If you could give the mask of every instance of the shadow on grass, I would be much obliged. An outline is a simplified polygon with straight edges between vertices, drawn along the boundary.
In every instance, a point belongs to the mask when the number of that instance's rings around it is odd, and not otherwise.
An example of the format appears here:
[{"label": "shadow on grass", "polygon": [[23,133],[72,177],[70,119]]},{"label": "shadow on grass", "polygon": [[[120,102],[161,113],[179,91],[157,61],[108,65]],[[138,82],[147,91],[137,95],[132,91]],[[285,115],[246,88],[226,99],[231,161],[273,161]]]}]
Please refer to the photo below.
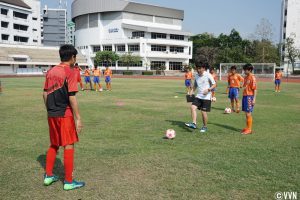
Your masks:
[{"label": "shadow on grass", "polygon": [[170,122],[172,126],[178,126],[178,127],[183,129],[188,132],[193,132],[193,130],[187,127],[184,122],[180,121],[168,120],[166,120],[166,122]]},{"label": "shadow on grass", "polygon": [[[59,176],[60,181],[64,182],[64,167],[60,159],[56,158],[55,163],[53,170],[53,173],[58,176]],[[46,155],[44,154],[42,154],[37,157],[37,160],[44,169],[45,171],[46,167]]]},{"label": "shadow on grass", "polygon": [[186,92],[174,92],[177,94],[186,94]]},{"label": "shadow on grass", "polygon": [[210,124],[221,127],[222,128],[224,128],[232,131],[239,132],[242,130],[228,125],[216,123],[209,123],[211,122],[207,123]]},{"label": "shadow on grass", "polygon": [[214,107],[211,108],[215,110],[220,110],[224,111],[224,108]]}]

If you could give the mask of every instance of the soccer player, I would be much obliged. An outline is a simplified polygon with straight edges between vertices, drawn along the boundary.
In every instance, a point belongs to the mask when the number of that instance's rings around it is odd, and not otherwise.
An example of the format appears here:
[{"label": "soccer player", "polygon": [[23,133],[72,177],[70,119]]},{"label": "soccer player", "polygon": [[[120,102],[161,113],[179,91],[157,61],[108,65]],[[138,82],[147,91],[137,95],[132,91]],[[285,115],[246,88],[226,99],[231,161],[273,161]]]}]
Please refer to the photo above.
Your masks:
[{"label": "soccer player", "polygon": [[86,89],[88,89],[88,85],[90,85],[90,90],[92,90],[92,85],[90,77],[90,70],[88,66],[86,66],[86,68],[84,72],[85,79],[85,83]]},{"label": "soccer player", "polygon": [[257,85],[255,76],[252,73],[252,72],[254,68],[251,64],[247,64],[243,66],[243,69],[245,74],[244,83],[243,85],[244,89],[243,96],[242,109],[246,114],[246,121],[247,127],[242,130],[241,133],[245,135],[252,134],[252,121],[253,123],[252,114],[253,110],[256,103],[257,89]]},{"label": "soccer player", "polygon": [[74,69],[76,73],[77,77],[77,82],[80,83],[80,87],[83,92],[84,89],[83,84],[81,78],[81,73],[82,69],[79,67],[78,63],[76,63]]},{"label": "soccer player", "polygon": [[[210,73],[214,79],[216,83],[216,88],[217,86],[217,82],[218,78],[217,74],[216,74],[214,69],[212,68],[210,68]],[[215,102],[216,101],[215,94],[216,89],[215,87],[212,91],[212,102]]]},{"label": "soccer player", "polygon": [[[60,179],[53,174],[53,168],[55,163],[57,152],[61,145],[64,149],[64,167],[65,171],[64,190],[72,190],[78,188],[83,187],[86,183],[74,181],[72,176],[74,161],[74,144],[79,141],[77,133],[79,133],[83,127],[75,95],[78,91],[77,82],[77,75],[73,67],[76,61],[77,50],[71,45],[62,45],[59,51],[61,62],[60,64],[52,68],[47,72],[44,87],[43,97],[47,109],[50,138],[50,142],[51,144],[48,150],[46,158],[46,172],[44,178],[44,185],[48,186]],[[74,120],[73,113],[75,116],[75,122]]]},{"label": "soccer player", "polygon": [[193,75],[190,68],[187,68],[187,72],[185,74],[185,85],[187,90],[187,94],[190,95],[192,91],[192,83]]},{"label": "soccer player", "polygon": [[[229,83],[228,86],[226,89],[226,93],[228,96],[229,92]],[[230,70],[227,74],[227,80],[231,74]]]},{"label": "soccer player", "polygon": [[112,89],[111,85],[112,77],[112,71],[109,67],[108,65],[105,66],[106,68],[104,72],[104,74],[106,85],[106,87],[107,91],[111,91]]},{"label": "soccer player", "polygon": [[93,71],[92,70],[94,78],[93,83],[94,81],[94,88],[96,92],[97,90],[97,85],[99,89],[98,91],[101,92],[103,91],[102,87],[100,83],[101,70],[99,69],[98,68],[96,65]]},{"label": "soccer player", "polygon": [[[232,111],[238,113],[240,112],[239,93],[239,91],[242,86],[243,79],[241,75],[237,73],[236,65],[231,67],[231,72],[229,76],[228,77],[229,93],[228,97],[231,101],[231,103]],[[236,111],[235,108],[235,102],[236,104]]]},{"label": "soccer player", "polygon": [[280,92],[280,90],[281,80],[283,75],[280,69],[276,69],[275,76],[275,92]]},{"label": "soccer player", "polygon": [[203,124],[202,128],[200,130],[201,133],[204,133],[208,131],[207,125],[208,123],[208,119],[207,112],[210,112],[211,108],[211,96],[212,90],[216,87],[216,83],[212,76],[207,70],[210,67],[207,65],[199,65],[197,62],[197,68],[196,68],[198,73],[195,75],[195,79],[194,86],[192,92],[193,94],[197,89],[197,94],[195,99],[191,106],[191,110],[192,122],[190,123],[185,123],[186,126],[190,128],[195,129],[197,128],[197,109],[201,110],[202,114]]}]

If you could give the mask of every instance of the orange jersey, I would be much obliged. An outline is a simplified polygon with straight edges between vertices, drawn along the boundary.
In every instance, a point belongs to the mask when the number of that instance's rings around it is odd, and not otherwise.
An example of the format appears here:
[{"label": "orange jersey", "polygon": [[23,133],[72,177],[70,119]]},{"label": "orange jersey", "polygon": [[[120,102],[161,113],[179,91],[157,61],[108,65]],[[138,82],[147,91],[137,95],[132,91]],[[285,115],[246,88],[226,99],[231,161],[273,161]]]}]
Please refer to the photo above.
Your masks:
[{"label": "orange jersey", "polygon": [[193,76],[192,72],[187,72],[185,75],[185,79],[188,80],[192,80]]},{"label": "orange jersey", "polygon": [[112,75],[112,70],[108,69],[104,71],[104,76],[107,77],[107,76],[111,77]]},{"label": "orange jersey", "polygon": [[276,72],[275,75],[275,79],[277,80],[281,80],[283,75],[282,72]]},{"label": "orange jersey", "polygon": [[239,88],[241,85],[241,81],[242,83],[244,79],[243,79],[241,75],[237,74],[230,74],[228,77],[229,88],[230,87],[235,88]]},{"label": "orange jersey", "polygon": [[84,72],[84,76],[87,77],[91,76],[90,75],[90,70],[88,69],[87,68]]},{"label": "orange jersey", "polygon": [[96,76],[98,76],[98,78],[101,74],[101,70],[99,69],[94,69],[93,71],[93,75]]},{"label": "orange jersey", "polygon": [[252,74],[250,74],[244,78],[244,86],[243,84],[244,89],[243,96],[252,96],[254,95],[254,91],[257,89],[257,85],[255,76]]}]

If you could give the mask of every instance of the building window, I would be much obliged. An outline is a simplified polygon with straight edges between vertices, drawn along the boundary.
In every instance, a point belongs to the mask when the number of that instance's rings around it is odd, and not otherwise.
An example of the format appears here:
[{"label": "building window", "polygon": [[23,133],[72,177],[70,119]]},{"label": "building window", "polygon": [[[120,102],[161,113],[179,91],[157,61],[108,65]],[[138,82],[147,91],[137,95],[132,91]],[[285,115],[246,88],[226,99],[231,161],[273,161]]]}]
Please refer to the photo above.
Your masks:
[{"label": "building window", "polygon": [[172,70],[181,70],[182,68],[182,62],[170,62],[169,65],[169,69]]},{"label": "building window", "polygon": [[128,45],[129,52],[136,52],[140,51],[140,46],[138,45]]},{"label": "building window", "polygon": [[8,9],[1,8],[1,14],[3,15],[7,15],[8,13]]},{"label": "building window", "polygon": [[166,46],[158,45],[151,45],[151,51],[154,51],[165,52],[167,48]]},{"label": "building window", "polygon": [[2,40],[6,40],[6,42],[9,38],[9,35],[3,34],[2,33],[1,38]]},{"label": "building window", "polygon": [[166,39],[167,35],[163,33],[151,33],[151,38],[154,39]]},{"label": "building window", "polygon": [[[136,63],[129,64],[129,67],[142,67],[142,63],[143,64],[141,60],[140,62]],[[121,67],[128,67],[128,64],[126,64],[120,61],[118,61],[118,66]]]},{"label": "building window", "polygon": [[4,28],[8,28],[9,23],[7,22],[1,21],[1,27]]},{"label": "building window", "polygon": [[15,36],[14,37],[14,41],[17,42],[22,42],[27,43],[28,42],[28,38],[27,37]]},{"label": "building window", "polygon": [[287,9],[285,9],[285,16],[287,16]]},{"label": "building window", "polygon": [[174,46],[170,46],[170,52],[178,53],[176,52],[180,53],[183,53],[184,51],[184,47]]},{"label": "building window", "polygon": [[286,28],[287,22],[285,20],[284,24],[284,28]]},{"label": "building window", "polygon": [[163,66],[166,66],[166,62],[164,61],[152,61],[151,64],[151,70],[156,70]]},{"label": "building window", "polygon": [[28,30],[28,26],[21,25],[19,24],[14,24],[13,26],[15,30],[27,31]]},{"label": "building window", "polygon": [[171,34],[170,37],[170,39],[175,40],[184,40],[184,36],[182,35],[177,35]]},{"label": "building window", "polygon": [[144,37],[145,36],[145,32],[141,31],[136,31],[138,32],[132,32],[132,36],[133,38],[137,38]]},{"label": "building window", "polygon": [[37,43],[38,41],[34,39],[33,42]]},{"label": "building window", "polygon": [[38,19],[39,18],[33,17],[32,20],[37,21]]},{"label": "building window", "polygon": [[106,51],[112,51],[112,46],[103,46],[103,50]]},{"label": "building window", "polygon": [[286,39],[286,33],[283,34],[283,39]]},{"label": "building window", "polygon": [[125,45],[118,45],[117,48],[117,52],[125,52],[126,50],[126,49]]},{"label": "building window", "polygon": [[14,11],[13,14],[14,17],[16,18],[27,19],[28,15],[29,14],[26,14]]},{"label": "building window", "polygon": [[33,31],[37,31],[37,29],[33,29]]}]

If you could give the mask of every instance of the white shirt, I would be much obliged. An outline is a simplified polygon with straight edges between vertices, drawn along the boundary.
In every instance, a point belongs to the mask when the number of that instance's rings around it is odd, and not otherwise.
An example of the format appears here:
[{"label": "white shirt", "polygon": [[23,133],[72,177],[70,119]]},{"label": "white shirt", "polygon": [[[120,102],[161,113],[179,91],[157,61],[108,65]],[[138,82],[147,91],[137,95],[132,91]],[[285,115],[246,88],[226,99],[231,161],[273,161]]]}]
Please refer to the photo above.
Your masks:
[{"label": "white shirt", "polygon": [[207,92],[209,93],[206,95],[203,94],[205,90],[209,89],[210,87],[216,83],[214,79],[210,73],[208,72],[204,72],[203,75],[199,75],[198,72],[195,76],[195,85],[197,88],[197,93],[196,98],[202,99],[205,100],[211,100],[211,92]]}]

